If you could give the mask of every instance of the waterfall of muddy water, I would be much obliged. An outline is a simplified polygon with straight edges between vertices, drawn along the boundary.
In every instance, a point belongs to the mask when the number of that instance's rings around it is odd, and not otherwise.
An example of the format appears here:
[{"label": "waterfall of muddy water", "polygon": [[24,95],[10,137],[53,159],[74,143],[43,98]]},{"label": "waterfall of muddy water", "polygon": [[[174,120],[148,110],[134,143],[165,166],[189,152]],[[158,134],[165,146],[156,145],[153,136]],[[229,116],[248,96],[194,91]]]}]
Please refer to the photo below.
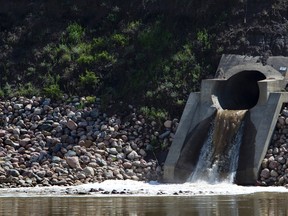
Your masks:
[{"label": "waterfall of muddy water", "polygon": [[200,156],[194,171],[188,179],[188,182],[207,181],[205,182],[213,183],[226,182],[233,183],[236,172],[238,165],[239,151],[242,140],[242,137],[244,125],[243,119],[247,110],[223,110],[218,110],[215,118],[210,127],[207,138],[200,152]]}]

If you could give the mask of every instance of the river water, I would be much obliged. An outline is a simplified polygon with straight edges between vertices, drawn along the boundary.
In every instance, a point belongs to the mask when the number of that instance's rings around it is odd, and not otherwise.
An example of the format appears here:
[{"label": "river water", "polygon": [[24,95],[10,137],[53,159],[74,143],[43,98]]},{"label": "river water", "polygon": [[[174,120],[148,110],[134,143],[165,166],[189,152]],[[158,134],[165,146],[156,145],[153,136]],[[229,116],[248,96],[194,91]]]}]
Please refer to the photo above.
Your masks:
[{"label": "river water", "polygon": [[260,193],[245,195],[238,195],[180,196],[146,196],[104,197],[82,196],[32,197],[0,197],[0,215],[71,215],[132,215],[130,216],[141,215],[157,216],[164,215],[178,216],[187,215],[237,215],[241,216],[260,215],[258,216],[271,215],[284,216],[288,215],[288,209],[287,205],[288,197],[288,193]]},{"label": "river water", "polygon": [[[235,215],[244,216],[257,215],[261,216],[266,215],[288,215],[288,190],[284,187],[246,187],[229,184],[220,184],[212,185],[203,183],[191,184],[168,185],[152,183],[144,183],[129,181],[108,181],[108,182],[92,184],[66,188],[61,187],[17,189],[0,189],[0,215],[72,215],[132,215],[130,216],[141,215],[157,216],[164,215],[178,216],[187,215],[197,215],[201,216],[212,215]],[[95,189],[99,188],[110,193],[105,194],[101,193],[84,193],[91,190],[91,188]],[[116,189],[119,192],[123,190],[132,192],[128,194],[111,194],[111,191]],[[78,191],[78,196],[74,193],[67,193],[67,191]]]}]

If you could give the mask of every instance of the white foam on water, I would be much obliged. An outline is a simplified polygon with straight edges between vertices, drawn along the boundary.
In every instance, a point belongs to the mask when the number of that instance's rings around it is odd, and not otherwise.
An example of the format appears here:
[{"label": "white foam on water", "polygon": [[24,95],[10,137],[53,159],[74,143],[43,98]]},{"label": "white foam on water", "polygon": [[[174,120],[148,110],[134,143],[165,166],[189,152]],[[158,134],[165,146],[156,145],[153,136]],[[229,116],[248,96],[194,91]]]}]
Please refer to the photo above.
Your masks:
[{"label": "white foam on water", "polygon": [[[128,180],[108,180],[101,183],[95,183],[64,187],[59,186],[24,188],[18,188],[0,189],[0,197],[21,196],[58,196],[67,195],[86,194],[90,196],[153,196],[157,195],[168,196],[176,195],[183,196],[192,196],[199,195],[203,196],[210,195],[233,195],[250,194],[260,192],[276,192],[280,193],[284,192],[288,193],[288,189],[284,187],[271,187],[249,186],[240,186],[228,183],[210,184],[203,182],[192,183],[176,184],[161,184],[157,182],[151,182],[147,183],[143,182]],[[125,191],[125,194],[118,194],[120,193],[112,194],[113,190],[118,192]],[[100,190],[100,192],[88,192],[92,189]],[[101,193],[105,191],[107,193]]]}]

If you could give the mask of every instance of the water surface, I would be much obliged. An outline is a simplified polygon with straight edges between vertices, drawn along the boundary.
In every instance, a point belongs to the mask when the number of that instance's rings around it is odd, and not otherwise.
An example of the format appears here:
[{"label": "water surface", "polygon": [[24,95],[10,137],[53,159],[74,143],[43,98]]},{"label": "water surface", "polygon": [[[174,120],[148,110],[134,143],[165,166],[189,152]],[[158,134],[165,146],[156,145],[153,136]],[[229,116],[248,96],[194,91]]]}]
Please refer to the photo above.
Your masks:
[{"label": "water surface", "polygon": [[[173,216],[192,215],[206,216],[207,215],[241,215],[245,216],[256,215],[288,215],[288,190],[284,187],[247,187],[224,183],[212,185],[207,183],[187,184],[158,184],[155,182],[149,183],[130,181],[111,181],[113,180],[100,183],[89,184],[71,187],[45,187],[4,189],[0,189],[0,215],[70,215],[134,215],[146,215],[152,216],[169,215]],[[109,193],[107,194],[88,192],[92,189],[100,189]],[[123,190],[131,192],[123,195],[119,194],[112,194],[112,190],[123,191]]]},{"label": "water surface", "polygon": [[280,193],[264,192],[245,195],[216,195],[212,196],[208,195],[187,197],[179,196],[146,196],[104,197],[82,196],[63,196],[51,197],[47,196],[41,197],[0,197],[0,215],[89,215],[147,215],[151,216],[168,215],[174,216],[191,215],[241,215],[245,216],[252,215],[288,215],[288,209],[287,205],[288,193]]}]

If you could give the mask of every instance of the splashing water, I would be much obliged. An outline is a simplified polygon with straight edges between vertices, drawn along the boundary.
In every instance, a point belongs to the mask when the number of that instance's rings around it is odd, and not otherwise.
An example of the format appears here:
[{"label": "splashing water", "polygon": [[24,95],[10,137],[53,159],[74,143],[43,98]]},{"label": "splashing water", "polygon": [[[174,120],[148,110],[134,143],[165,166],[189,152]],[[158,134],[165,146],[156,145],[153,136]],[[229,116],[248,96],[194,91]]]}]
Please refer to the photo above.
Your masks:
[{"label": "splashing water", "polygon": [[190,182],[195,182],[204,181],[213,184],[223,182],[229,183],[233,183],[238,165],[239,152],[242,139],[244,124],[243,119],[247,111],[248,110],[221,110],[223,109],[217,111],[217,114],[214,121],[212,123],[208,133],[208,136],[201,150],[198,162],[193,172],[187,181]]}]

